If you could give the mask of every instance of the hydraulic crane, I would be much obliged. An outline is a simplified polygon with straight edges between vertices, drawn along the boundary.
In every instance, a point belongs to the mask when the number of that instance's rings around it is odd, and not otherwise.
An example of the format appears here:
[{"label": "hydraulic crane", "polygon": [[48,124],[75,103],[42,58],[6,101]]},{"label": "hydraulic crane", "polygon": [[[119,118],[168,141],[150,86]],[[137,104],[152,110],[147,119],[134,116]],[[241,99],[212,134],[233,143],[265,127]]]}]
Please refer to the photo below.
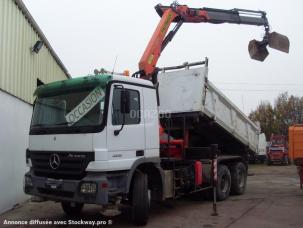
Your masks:
[{"label": "hydraulic crane", "polygon": [[[275,32],[270,33],[270,27],[266,16],[266,12],[242,9],[237,9],[227,10],[208,8],[190,8],[186,5],[180,5],[175,2],[169,6],[163,6],[160,4],[156,5],[155,8],[161,19],[149,42],[139,63],[139,71],[134,74],[133,76],[151,80],[155,83],[157,82],[156,78],[158,71],[156,65],[161,54],[167,45],[173,38],[183,24],[184,23],[205,23],[220,24],[225,23],[250,25],[259,26],[264,26],[265,30],[265,34],[262,41],[251,40],[249,44],[249,53],[252,59],[259,61],[264,61],[268,54],[267,45],[272,48],[288,53],[289,51],[289,41],[287,37]],[[176,23],[175,27],[167,34],[169,28],[172,23]]]}]

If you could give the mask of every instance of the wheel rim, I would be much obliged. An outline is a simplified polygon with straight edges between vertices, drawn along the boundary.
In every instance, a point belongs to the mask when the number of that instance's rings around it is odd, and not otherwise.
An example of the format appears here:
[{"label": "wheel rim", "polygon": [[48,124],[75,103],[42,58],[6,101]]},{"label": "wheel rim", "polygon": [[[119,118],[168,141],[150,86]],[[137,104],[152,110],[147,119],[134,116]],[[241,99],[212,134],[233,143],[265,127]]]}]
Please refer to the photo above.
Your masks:
[{"label": "wheel rim", "polygon": [[244,172],[240,171],[239,170],[238,177],[239,175],[238,184],[240,188],[243,188],[245,184],[245,177]]},{"label": "wheel rim", "polygon": [[221,179],[221,183],[220,188],[221,186],[221,191],[225,193],[228,191],[229,187],[229,180],[227,175],[225,174],[223,175],[222,175]]},{"label": "wheel rim", "polygon": [[151,204],[151,191],[152,190],[148,189],[148,204],[149,208]]}]

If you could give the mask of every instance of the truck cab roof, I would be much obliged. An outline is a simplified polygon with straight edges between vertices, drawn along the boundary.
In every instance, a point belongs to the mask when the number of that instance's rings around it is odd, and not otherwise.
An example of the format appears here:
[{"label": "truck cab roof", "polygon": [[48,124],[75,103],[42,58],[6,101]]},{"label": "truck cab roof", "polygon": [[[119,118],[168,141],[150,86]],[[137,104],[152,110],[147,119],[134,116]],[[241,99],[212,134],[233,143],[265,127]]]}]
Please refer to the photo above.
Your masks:
[{"label": "truck cab roof", "polygon": [[123,82],[135,84],[139,86],[144,86],[153,87],[153,83],[149,81],[131,77],[115,75],[107,74],[97,74],[99,75],[86,76],[82,77],[78,77],[65,80],[53,82],[43,85],[40,86],[35,90],[34,95],[37,96],[47,96],[51,95],[55,93],[57,94],[62,92],[66,92],[66,91],[79,89],[95,87],[96,86],[100,86],[104,89],[108,83],[108,82],[113,81]]},{"label": "truck cab roof", "polygon": [[151,81],[138,78],[123,76],[117,75],[113,75],[113,80],[116,81],[122,81],[124,82],[137,84],[143,86],[153,87],[154,86],[152,82]]}]

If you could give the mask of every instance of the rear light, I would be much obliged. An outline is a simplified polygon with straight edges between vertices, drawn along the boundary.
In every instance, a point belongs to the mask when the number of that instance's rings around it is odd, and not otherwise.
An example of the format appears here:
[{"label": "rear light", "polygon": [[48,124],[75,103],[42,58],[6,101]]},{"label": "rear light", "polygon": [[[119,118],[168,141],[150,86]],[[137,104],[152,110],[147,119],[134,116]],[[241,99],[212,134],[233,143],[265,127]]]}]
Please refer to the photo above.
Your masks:
[{"label": "rear light", "polygon": [[107,189],[109,186],[107,182],[103,182],[101,185],[102,190],[103,189]]},{"label": "rear light", "polygon": [[195,185],[201,185],[202,183],[202,178],[203,174],[202,171],[203,173],[202,169],[203,171],[202,162],[200,161],[195,161],[194,165],[195,169]]}]

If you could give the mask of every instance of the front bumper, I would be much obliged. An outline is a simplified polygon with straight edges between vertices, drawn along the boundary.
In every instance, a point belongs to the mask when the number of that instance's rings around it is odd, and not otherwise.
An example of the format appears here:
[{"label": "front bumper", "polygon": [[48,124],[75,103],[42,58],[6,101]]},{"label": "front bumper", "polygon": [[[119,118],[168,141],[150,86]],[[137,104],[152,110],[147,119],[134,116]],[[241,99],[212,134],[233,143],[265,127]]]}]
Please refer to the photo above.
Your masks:
[{"label": "front bumper", "polygon": [[270,161],[275,162],[279,162],[283,161],[285,156],[283,155],[270,155],[269,157]]},{"label": "front bumper", "polygon": [[[39,196],[49,200],[58,201],[63,201],[80,203],[95,204],[106,205],[116,197],[125,195],[126,191],[126,174],[115,175],[113,176],[106,173],[90,173],[85,177],[81,180],[64,180],[62,179],[58,180],[45,177],[36,176],[32,170],[25,174],[25,178],[28,181],[24,181],[24,193],[35,196]],[[97,184],[97,189],[96,193],[90,194],[84,194],[80,192],[80,187],[83,182],[91,182]]]}]

